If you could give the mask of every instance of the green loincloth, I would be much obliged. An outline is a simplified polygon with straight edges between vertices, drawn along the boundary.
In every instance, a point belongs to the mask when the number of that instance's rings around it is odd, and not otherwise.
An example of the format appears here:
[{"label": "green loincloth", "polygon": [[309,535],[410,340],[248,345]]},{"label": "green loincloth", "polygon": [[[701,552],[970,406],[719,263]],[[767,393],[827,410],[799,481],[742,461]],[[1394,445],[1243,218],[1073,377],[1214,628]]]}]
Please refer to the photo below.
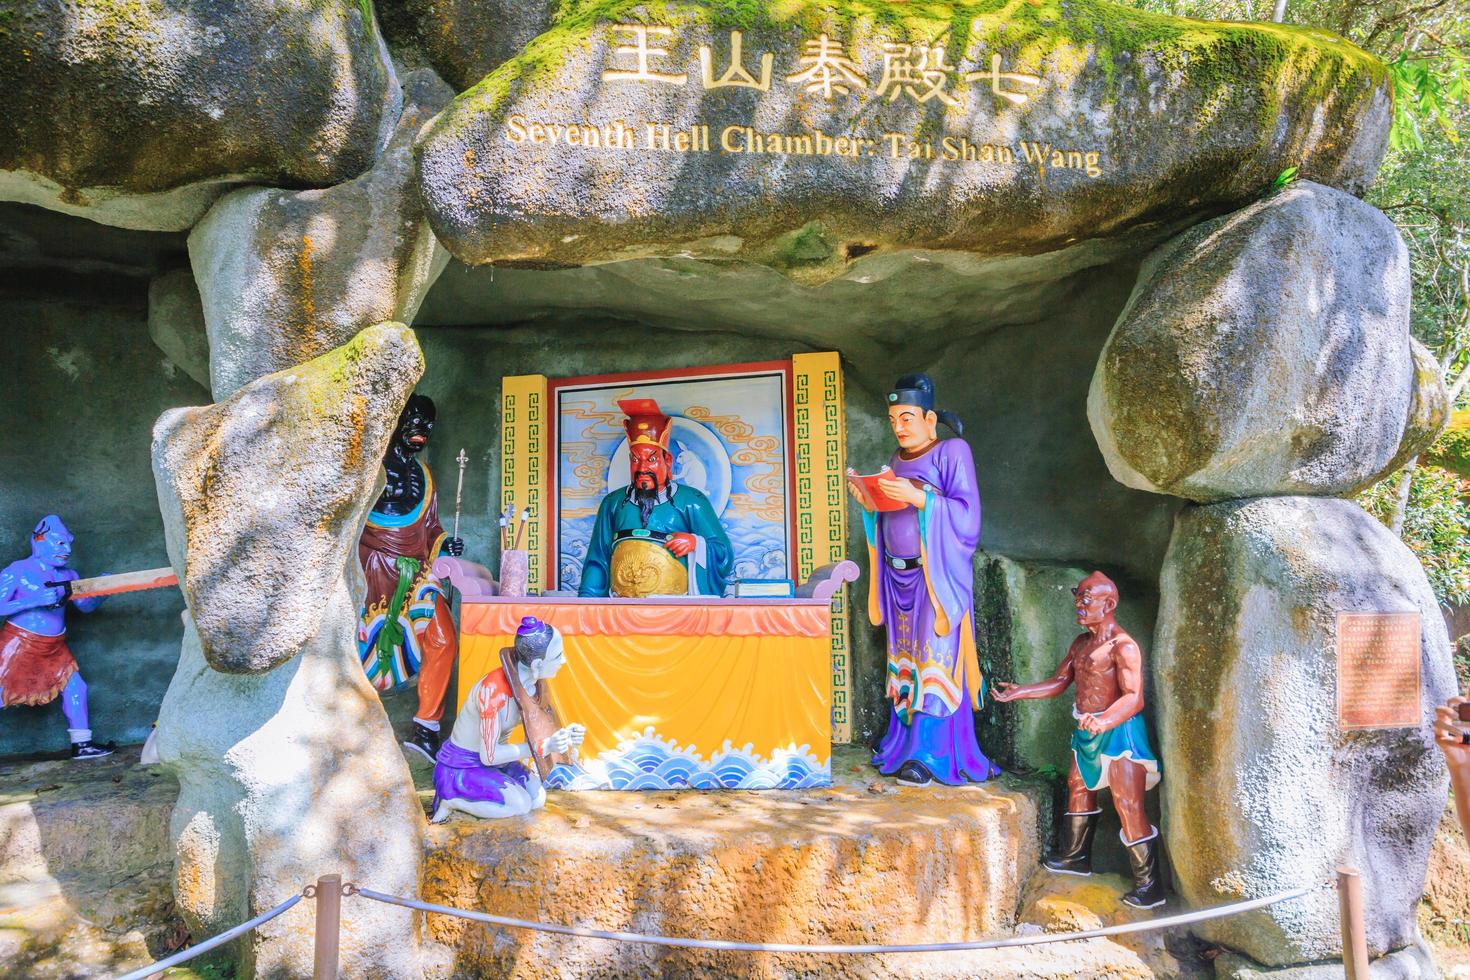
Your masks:
[{"label": "green loincloth", "polygon": [[[1146,770],[1146,789],[1153,789],[1161,780],[1161,766],[1150,746],[1142,716],[1135,715],[1113,729],[1091,735],[1079,728],[1074,731],[1071,742],[1075,763],[1089,790],[1096,791],[1108,786],[1110,763],[1116,759],[1128,758]],[[1080,719],[1083,715],[1074,707],[1073,716]]]}]

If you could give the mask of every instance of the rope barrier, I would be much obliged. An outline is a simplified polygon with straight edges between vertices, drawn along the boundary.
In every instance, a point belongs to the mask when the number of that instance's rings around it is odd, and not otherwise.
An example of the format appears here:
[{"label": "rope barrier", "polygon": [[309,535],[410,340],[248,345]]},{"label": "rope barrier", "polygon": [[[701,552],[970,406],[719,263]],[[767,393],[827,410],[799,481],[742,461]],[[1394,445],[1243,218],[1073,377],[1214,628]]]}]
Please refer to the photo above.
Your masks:
[{"label": "rope barrier", "polygon": [[1312,887],[1300,888],[1261,898],[1170,916],[1076,932],[952,943],[912,944],[907,945],[755,943],[671,937],[561,925],[468,911],[385,894],[348,884],[343,887],[344,894],[356,894],[373,901],[495,925],[587,938],[672,947],[725,951],[845,954],[909,953],[1000,949],[1076,941],[1108,936],[1170,928],[1246,912],[1302,897],[1317,889]]},{"label": "rope barrier", "polygon": [[227,931],[150,965],[130,972],[116,980],[142,980],[165,969],[184,963],[229,942],[286,912],[302,900],[303,894],[297,894],[262,914]]},{"label": "rope barrier", "polygon": [[[1269,896],[1180,914],[1076,932],[1032,935],[963,942],[918,944],[830,944],[758,943],[676,937],[594,929],[499,916],[409,899],[341,883],[340,875],[327,875],[275,907],[231,929],[169,957],[123,975],[115,980],[142,980],[200,956],[239,937],[285,913],[306,897],[318,900],[315,975],[320,980],[334,980],[337,976],[339,898],[358,895],[370,901],[511,928],[519,928],[570,936],[649,945],[719,951],[821,954],[876,954],[990,950],[1080,941],[1130,933],[1162,930],[1256,910],[1299,898],[1332,884],[1298,888]],[[1357,876],[1355,871],[1340,868],[1339,875]]]}]

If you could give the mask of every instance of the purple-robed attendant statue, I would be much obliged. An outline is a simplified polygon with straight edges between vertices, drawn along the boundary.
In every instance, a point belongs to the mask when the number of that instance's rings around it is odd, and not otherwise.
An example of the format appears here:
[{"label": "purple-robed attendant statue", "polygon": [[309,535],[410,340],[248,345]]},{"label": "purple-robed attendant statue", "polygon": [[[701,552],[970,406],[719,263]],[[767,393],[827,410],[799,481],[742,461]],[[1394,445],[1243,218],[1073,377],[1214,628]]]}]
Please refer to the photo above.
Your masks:
[{"label": "purple-robed attendant statue", "polygon": [[935,410],[934,383],[924,373],[903,376],[888,395],[889,420],[900,447],[877,480],[854,477],[849,488],[864,509],[864,524],[870,555],[869,619],[887,629],[887,695],[891,703],[889,728],[874,753],[874,766],[908,785],[925,785],[935,781],[951,785],[987,780],[1001,771],[984,756],[976,740],[974,711],[979,707],[983,686],[975,644],[973,617],[973,558],[981,530],[981,505],[971,450],[962,438],[939,440],[936,427],[941,420],[960,436],[963,426],[954,414]]}]

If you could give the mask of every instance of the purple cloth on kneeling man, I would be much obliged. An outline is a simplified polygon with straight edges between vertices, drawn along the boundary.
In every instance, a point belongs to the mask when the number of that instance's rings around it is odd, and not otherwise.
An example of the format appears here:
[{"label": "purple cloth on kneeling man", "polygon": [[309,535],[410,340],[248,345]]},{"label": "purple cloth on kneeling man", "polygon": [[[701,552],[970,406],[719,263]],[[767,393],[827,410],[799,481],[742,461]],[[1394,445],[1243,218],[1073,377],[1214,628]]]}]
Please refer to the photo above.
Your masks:
[{"label": "purple cloth on kneeling man", "polygon": [[505,803],[505,787],[514,783],[524,789],[528,786],[530,773],[526,766],[518,761],[499,766],[488,766],[483,764],[478,754],[457,745],[451,741],[445,741],[437,754],[434,775],[435,796],[432,809],[437,811],[440,801],[447,799],[457,799],[498,804]]}]

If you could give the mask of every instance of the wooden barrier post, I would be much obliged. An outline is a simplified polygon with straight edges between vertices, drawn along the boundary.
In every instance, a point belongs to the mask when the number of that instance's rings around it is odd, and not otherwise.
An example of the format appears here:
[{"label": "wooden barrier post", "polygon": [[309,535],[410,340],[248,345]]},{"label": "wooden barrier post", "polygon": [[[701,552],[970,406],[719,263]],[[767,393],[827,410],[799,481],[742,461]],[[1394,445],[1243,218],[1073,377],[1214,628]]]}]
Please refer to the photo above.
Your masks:
[{"label": "wooden barrier post", "polygon": [[1364,920],[1361,877],[1356,868],[1338,867],[1337,874],[1340,907],[1343,960],[1347,980],[1369,980],[1369,965]]},{"label": "wooden barrier post", "polygon": [[342,879],[340,873],[321,876],[317,881],[315,891],[316,910],[314,967],[313,980],[338,980]]}]

